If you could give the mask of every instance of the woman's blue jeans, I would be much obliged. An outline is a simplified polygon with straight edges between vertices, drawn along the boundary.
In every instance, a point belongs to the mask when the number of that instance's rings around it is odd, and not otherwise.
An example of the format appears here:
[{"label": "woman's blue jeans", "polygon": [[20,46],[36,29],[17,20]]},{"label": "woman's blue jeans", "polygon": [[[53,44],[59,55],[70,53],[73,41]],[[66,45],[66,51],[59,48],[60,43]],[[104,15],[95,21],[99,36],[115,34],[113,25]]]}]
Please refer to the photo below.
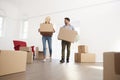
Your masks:
[{"label": "woman's blue jeans", "polygon": [[48,43],[49,50],[50,56],[51,58],[52,54],[52,37],[48,36],[42,36],[43,49],[44,55],[45,57],[46,55],[46,40]]}]

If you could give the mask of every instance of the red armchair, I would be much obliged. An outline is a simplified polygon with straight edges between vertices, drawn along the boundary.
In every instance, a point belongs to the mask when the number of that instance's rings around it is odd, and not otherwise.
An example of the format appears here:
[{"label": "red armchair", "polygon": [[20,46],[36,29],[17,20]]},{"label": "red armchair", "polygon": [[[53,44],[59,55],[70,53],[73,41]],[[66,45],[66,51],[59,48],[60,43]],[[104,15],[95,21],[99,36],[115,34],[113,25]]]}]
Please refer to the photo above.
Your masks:
[{"label": "red armchair", "polygon": [[[20,47],[27,47],[27,43],[25,41],[13,40],[14,46],[14,50],[20,50]],[[35,53],[34,46],[31,46],[31,49],[33,53],[33,59],[35,55]]]},{"label": "red armchair", "polygon": [[26,47],[27,46],[26,42],[23,41],[13,40],[14,46],[14,50],[20,50],[20,47]]}]

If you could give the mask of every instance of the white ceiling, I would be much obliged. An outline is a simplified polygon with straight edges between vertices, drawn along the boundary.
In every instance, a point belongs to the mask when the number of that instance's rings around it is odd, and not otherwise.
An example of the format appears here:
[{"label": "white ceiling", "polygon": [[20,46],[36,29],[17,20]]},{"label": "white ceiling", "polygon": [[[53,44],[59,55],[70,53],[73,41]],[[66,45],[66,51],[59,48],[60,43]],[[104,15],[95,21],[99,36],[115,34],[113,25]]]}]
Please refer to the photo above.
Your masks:
[{"label": "white ceiling", "polygon": [[[51,13],[62,12],[70,10],[80,9],[79,8],[91,5],[105,3],[117,1],[120,1],[118,0],[4,0],[2,1],[6,1],[16,6],[16,8],[17,6],[20,12],[23,16],[25,15],[29,17],[33,16],[37,16]],[[0,0],[1,1],[3,0]]]}]

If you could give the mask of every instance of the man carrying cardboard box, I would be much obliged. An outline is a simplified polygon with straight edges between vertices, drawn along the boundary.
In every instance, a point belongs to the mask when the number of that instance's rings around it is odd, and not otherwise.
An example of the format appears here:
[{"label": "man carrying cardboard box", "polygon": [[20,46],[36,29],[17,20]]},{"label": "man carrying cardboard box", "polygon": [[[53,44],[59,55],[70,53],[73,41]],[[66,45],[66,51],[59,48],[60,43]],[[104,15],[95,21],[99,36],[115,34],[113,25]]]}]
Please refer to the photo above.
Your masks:
[{"label": "man carrying cardboard box", "polygon": [[[50,60],[51,62],[52,54],[52,36],[55,31],[51,23],[50,22],[50,17],[49,16],[45,18],[45,23],[41,24],[39,31],[42,36],[43,49],[44,55],[44,60],[43,60],[45,63],[46,59],[46,41],[48,41],[48,45],[50,54]],[[42,29],[42,27],[43,27],[43,28]],[[45,27],[47,28],[44,28]]]},{"label": "man carrying cardboard box", "polygon": [[[62,54],[61,58],[60,63],[64,63],[65,61],[65,48],[67,45],[67,57],[66,62],[69,63],[70,52],[71,42],[63,40],[62,40],[61,44],[62,42]],[[70,30],[74,30],[74,27],[70,24],[70,20],[67,16],[65,19],[64,17],[64,21],[65,25],[62,27],[67,29]]]}]

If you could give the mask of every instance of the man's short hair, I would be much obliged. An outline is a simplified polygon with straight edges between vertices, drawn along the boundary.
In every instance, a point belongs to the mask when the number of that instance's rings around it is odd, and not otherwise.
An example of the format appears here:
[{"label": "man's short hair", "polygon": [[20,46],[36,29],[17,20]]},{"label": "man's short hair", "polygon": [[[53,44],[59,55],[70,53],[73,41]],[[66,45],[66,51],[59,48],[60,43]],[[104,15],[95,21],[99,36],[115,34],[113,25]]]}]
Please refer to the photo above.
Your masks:
[{"label": "man's short hair", "polygon": [[66,17],[64,19],[70,22],[70,18]]}]

